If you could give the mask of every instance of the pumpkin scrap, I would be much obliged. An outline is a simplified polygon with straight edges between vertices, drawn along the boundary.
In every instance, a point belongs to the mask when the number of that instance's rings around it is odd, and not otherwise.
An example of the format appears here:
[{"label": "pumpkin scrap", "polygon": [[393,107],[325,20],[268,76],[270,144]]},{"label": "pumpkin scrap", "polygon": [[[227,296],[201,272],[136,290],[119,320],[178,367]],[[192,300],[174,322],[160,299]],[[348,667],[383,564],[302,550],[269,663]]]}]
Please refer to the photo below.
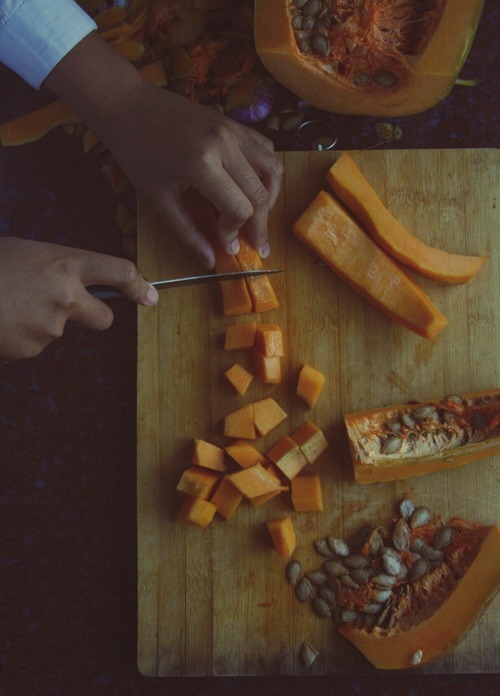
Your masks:
[{"label": "pumpkin scrap", "polygon": [[449,395],[441,401],[436,400],[417,403],[397,405],[346,414],[344,418],[356,483],[369,483],[402,479],[460,466],[500,453],[500,391],[496,389],[462,395]]}]

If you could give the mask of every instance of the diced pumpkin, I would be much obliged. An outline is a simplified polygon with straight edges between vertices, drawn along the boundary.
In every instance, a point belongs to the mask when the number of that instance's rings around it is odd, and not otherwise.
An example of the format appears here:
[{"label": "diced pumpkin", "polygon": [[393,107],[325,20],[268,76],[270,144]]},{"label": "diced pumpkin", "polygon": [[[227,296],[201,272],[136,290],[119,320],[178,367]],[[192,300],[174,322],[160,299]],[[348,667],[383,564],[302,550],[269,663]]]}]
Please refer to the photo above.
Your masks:
[{"label": "diced pumpkin", "polygon": [[286,487],[281,485],[281,482],[277,481],[275,476],[260,464],[257,464],[253,466],[227,475],[227,480],[246,498],[250,498],[277,491],[286,490]]},{"label": "diced pumpkin", "polygon": [[389,211],[365,177],[359,169],[350,153],[344,152],[328,171],[327,179],[334,193],[353,213],[379,245],[394,257],[427,277],[447,283],[462,283],[468,281],[477,271],[486,260],[486,256],[471,256],[449,253],[443,250],[426,245],[405,228]]},{"label": "diced pumpkin", "polygon": [[306,466],[308,462],[300,447],[294,442],[290,436],[287,435],[282,438],[267,452],[267,456],[289,480],[294,479],[301,470]]},{"label": "diced pumpkin", "polygon": [[244,395],[253,380],[253,375],[243,367],[237,363],[235,364],[225,371],[224,375],[226,379],[231,385],[235,391],[241,395]]},{"label": "diced pumpkin", "polygon": [[[447,397],[441,400],[402,404],[344,414],[349,447],[356,483],[369,483],[398,480],[462,466],[480,459],[500,453],[500,391],[496,389]],[[390,428],[396,424],[400,432],[395,433]]]},{"label": "diced pumpkin", "polygon": [[296,390],[296,394],[300,397],[305,400],[310,409],[315,406],[318,399],[324,386],[326,379],[324,374],[309,364],[304,364],[300,371]]},{"label": "diced pumpkin", "polygon": [[266,457],[250,444],[244,440],[237,440],[224,448],[227,454],[242,468],[248,468],[258,463],[262,464],[266,461]]},{"label": "diced pumpkin", "polygon": [[265,436],[275,428],[288,417],[281,407],[277,403],[273,398],[269,397],[253,403],[254,405],[254,422],[257,430],[261,436]]},{"label": "diced pumpkin", "polygon": [[211,502],[207,500],[193,496],[187,495],[183,501],[175,519],[176,523],[206,527],[211,523],[217,510],[216,506]]},{"label": "diced pumpkin", "polygon": [[296,512],[320,512],[324,510],[321,483],[319,474],[315,473],[299,474],[291,481],[291,497],[293,506]]},{"label": "diced pumpkin", "polygon": [[282,331],[280,326],[276,324],[266,323],[258,323],[256,327],[254,345],[255,349],[259,351],[263,355],[267,357],[271,357],[275,356],[282,357],[284,356],[284,352]]},{"label": "diced pumpkin", "polygon": [[280,518],[269,520],[266,523],[268,529],[277,554],[280,557],[286,558],[291,556],[296,548],[297,545],[295,529],[291,518],[287,517],[288,518]]},{"label": "diced pumpkin", "polygon": [[313,464],[329,446],[329,444],[321,429],[315,424],[309,420],[292,433],[290,437],[300,448],[309,463]]},{"label": "diced pumpkin", "polygon": [[206,500],[210,498],[220,478],[219,474],[215,472],[199,466],[195,465],[186,469],[182,475],[177,486],[177,491],[183,494],[192,496]]},{"label": "diced pumpkin", "polygon": [[243,499],[243,495],[228,481],[226,477],[223,477],[220,482],[211,499],[211,501],[216,507],[218,512],[224,519],[229,520],[233,515],[235,511]]},{"label": "diced pumpkin", "polygon": [[254,321],[230,325],[226,330],[224,347],[226,351],[231,351],[251,349],[254,344],[257,323]]},{"label": "diced pumpkin", "polygon": [[127,37],[113,45],[114,50],[127,60],[134,63],[139,61],[145,54],[145,46],[140,42]]},{"label": "diced pumpkin", "polygon": [[254,407],[254,403],[250,403],[227,415],[224,420],[224,436],[242,439],[255,439],[256,437]]},{"label": "diced pumpkin", "polygon": [[294,234],[317,254],[339,277],[379,310],[398,323],[425,338],[432,339],[444,329],[448,322],[418,285],[414,283],[368,235],[345,209],[328,193],[321,191],[293,226]]},{"label": "diced pumpkin", "polygon": [[256,375],[261,382],[268,384],[277,384],[282,381],[281,358],[277,356],[268,356],[264,355],[258,350],[255,347],[252,352],[253,361]]},{"label": "diced pumpkin", "polygon": [[[271,499],[281,494],[283,489],[282,489],[250,498],[250,502],[253,507],[257,507],[262,505],[267,502]],[[271,474],[271,475],[275,477],[276,481],[281,484],[281,480],[279,477],[278,471],[273,463],[270,462],[263,467]],[[286,486],[284,490],[288,490]]]},{"label": "diced pumpkin", "polygon": [[[246,278],[246,282],[252,299],[253,311],[259,313],[272,310],[280,306],[270,279],[268,275],[262,275],[254,278]],[[241,270],[259,270],[265,267],[258,253],[248,240],[244,233],[240,231],[239,236],[240,249],[236,256],[238,262]]]},{"label": "diced pumpkin", "polygon": [[224,450],[217,446],[202,439],[194,439],[194,446],[192,458],[192,463],[199,466],[220,472],[225,472],[227,469],[224,458]]}]

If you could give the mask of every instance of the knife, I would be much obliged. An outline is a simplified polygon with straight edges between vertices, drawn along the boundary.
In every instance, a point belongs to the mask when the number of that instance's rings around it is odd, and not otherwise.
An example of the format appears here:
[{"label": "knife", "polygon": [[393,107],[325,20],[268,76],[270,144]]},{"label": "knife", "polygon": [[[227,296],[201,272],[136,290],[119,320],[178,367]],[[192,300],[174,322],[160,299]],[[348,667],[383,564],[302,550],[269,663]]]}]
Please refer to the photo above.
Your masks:
[{"label": "knife", "polygon": [[[225,273],[213,273],[205,275],[200,275],[156,281],[150,283],[158,290],[184,286],[201,284],[246,278],[258,277],[264,275],[274,274],[282,272],[282,269],[260,269],[256,270],[247,270]],[[128,299],[120,290],[108,286],[96,285],[86,287],[92,295],[101,300],[116,299]]]}]

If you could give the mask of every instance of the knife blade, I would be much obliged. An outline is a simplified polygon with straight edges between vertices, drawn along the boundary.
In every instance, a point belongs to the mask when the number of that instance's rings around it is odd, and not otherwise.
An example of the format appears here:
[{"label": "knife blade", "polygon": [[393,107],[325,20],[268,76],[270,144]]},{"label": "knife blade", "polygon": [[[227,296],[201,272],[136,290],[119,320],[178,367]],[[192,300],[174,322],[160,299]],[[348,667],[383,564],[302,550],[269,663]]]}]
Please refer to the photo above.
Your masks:
[{"label": "knife blade", "polygon": [[[161,290],[178,287],[239,279],[244,278],[249,278],[272,274],[281,273],[283,269],[255,269],[224,273],[215,273],[154,281],[150,282],[157,290]],[[99,285],[87,286],[87,289],[92,295],[101,300],[116,299],[128,299],[125,295],[117,289],[112,287]]]}]

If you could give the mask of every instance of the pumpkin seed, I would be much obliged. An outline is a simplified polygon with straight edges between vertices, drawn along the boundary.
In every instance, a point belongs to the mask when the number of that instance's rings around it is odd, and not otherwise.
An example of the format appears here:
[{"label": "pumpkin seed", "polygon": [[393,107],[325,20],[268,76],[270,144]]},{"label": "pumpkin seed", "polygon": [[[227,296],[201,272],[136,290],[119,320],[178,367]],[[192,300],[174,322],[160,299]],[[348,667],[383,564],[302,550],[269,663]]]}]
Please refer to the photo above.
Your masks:
[{"label": "pumpkin seed", "polygon": [[301,647],[300,652],[300,657],[304,665],[307,667],[311,666],[319,654],[319,651],[308,642],[304,642]]},{"label": "pumpkin seed", "polygon": [[425,524],[432,518],[432,516],[428,508],[424,507],[420,507],[415,509],[410,519],[410,524],[412,528],[416,528]]},{"label": "pumpkin seed", "polygon": [[359,72],[354,75],[352,81],[353,85],[357,87],[363,87],[368,85],[370,81],[370,76],[367,74],[363,72]]},{"label": "pumpkin seed", "polygon": [[411,579],[412,583],[418,582],[423,576],[429,572],[430,568],[430,564],[428,559],[423,558],[419,558],[412,566],[411,571]]},{"label": "pumpkin seed", "polygon": [[417,538],[411,540],[410,545],[410,550],[414,552],[419,554],[421,551],[425,546],[425,542],[422,538],[418,537],[415,537]]},{"label": "pumpkin seed", "polygon": [[286,566],[286,575],[289,583],[294,587],[299,578],[302,573],[302,568],[301,563],[297,560],[293,560]]},{"label": "pumpkin seed", "polygon": [[304,577],[296,586],[295,592],[297,597],[300,601],[305,602],[312,598],[314,592],[312,584],[307,577]]},{"label": "pumpkin seed", "polygon": [[404,413],[401,419],[403,423],[408,429],[413,430],[415,427],[416,423],[414,419],[407,413]]},{"label": "pumpkin seed", "polygon": [[363,608],[363,612],[369,614],[378,614],[382,609],[382,604],[380,603],[366,603]]},{"label": "pumpkin seed", "polygon": [[366,555],[359,553],[354,553],[344,559],[343,563],[350,569],[361,568],[367,566],[369,563],[369,559]]},{"label": "pumpkin seed", "polygon": [[315,16],[319,13],[322,8],[321,4],[321,0],[308,0],[305,4],[303,9],[303,13],[304,17]]},{"label": "pumpkin seed", "polygon": [[450,401],[458,404],[462,403],[463,399],[460,395],[454,394],[449,394],[443,399],[441,403],[445,404]]},{"label": "pumpkin seed", "polygon": [[387,531],[382,527],[378,527],[371,532],[368,537],[366,541],[366,545],[368,549],[369,555],[375,556],[384,548],[383,533]]},{"label": "pumpkin seed", "polygon": [[381,71],[375,75],[374,78],[375,81],[379,86],[388,88],[396,85],[399,81],[399,77],[396,75],[387,71]]},{"label": "pumpkin seed", "polygon": [[381,453],[386,454],[394,454],[400,451],[402,447],[403,443],[403,439],[396,435],[391,435],[385,441],[381,448]]},{"label": "pumpkin seed", "polygon": [[323,36],[327,38],[328,38],[330,29],[327,23],[322,19],[315,21],[313,28],[313,33],[316,34]]},{"label": "pumpkin seed", "polygon": [[329,535],[326,539],[328,547],[338,556],[344,557],[349,556],[350,550],[348,545],[343,539]]},{"label": "pumpkin seed", "polygon": [[393,595],[392,589],[377,589],[372,595],[372,599],[376,602],[382,604],[388,600]]},{"label": "pumpkin seed", "polygon": [[306,31],[311,32],[316,22],[315,18],[313,16],[309,16],[304,18],[303,23],[303,27],[304,31]]},{"label": "pumpkin seed", "polygon": [[372,580],[377,587],[381,589],[389,589],[393,587],[396,581],[395,576],[384,573],[380,573],[375,576]]},{"label": "pumpkin seed", "polygon": [[387,424],[387,427],[393,434],[398,435],[401,433],[402,427],[400,422],[399,421],[395,421]]},{"label": "pumpkin seed", "polygon": [[424,405],[416,408],[413,413],[414,417],[419,420],[432,419],[437,419],[437,411],[435,407],[431,405]]},{"label": "pumpkin seed", "polygon": [[325,572],[318,570],[314,571],[310,571],[306,573],[306,576],[312,584],[318,587],[325,584],[327,579],[327,576]]},{"label": "pumpkin seed", "polygon": [[298,39],[298,45],[300,52],[306,54],[311,52],[311,43],[309,37],[306,37]]},{"label": "pumpkin seed", "polygon": [[365,525],[357,531],[353,537],[350,542],[351,547],[357,549],[361,549],[365,544],[368,538],[371,533],[375,528],[375,526]]},{"label": "pumpkin seed", "polygon": [[339,577],[348,574],[349,572],[348,568],[340,561],[335,559],[323,562],[323,568],[327,574],[335,577]]},{"label": "pumpkin seed", "polygon": [[445,526],[441,526],[437,531],[434,537],[433,544],[435,549],[441,549],[447,546],[451,542],[452,536],[452,528]]},{"label": "pumpkin seed", "polygon": [[350,576],[354,582],[361,586],[364,582],[368,579],[369,575],[367,567],[351,569]]},{"label": "pumpkin seed", "polygon": [[443,552],[439,549],[435,549],[430,546],[425,546],[421,552],[422,557],[427,559],[430,561],[441,561],[443,557]]},{"label": "pumpkin seed", "polygon": [[311,47],[314,52],[320,57],[327,58],[329,54],[330,46],[328,38],[320,34],[313,34],[311,41]]},{"label": "pumpkin seed", "polygon": [[333,552],[328,543],[326,539],[318,539],[313,542],[314,549],[320,554],[326,557],[333,557]]},{"label": "pumpkin seed", "polygon": [[319,597],[315,597],[311,602],[311,606],[313,610],[316,615],[322,618],[331,618],[331,610],[328,604],[323,598]]},{"label": "pumpkin seed", "polygon": [[396,581],[397,583],[403,581],[407,576],[409,572],[409,571],[408,567],[404,564],[402,563],[400,572],[396,575]]},{"label": "pumpkin seed", "polygon": [[376,614],[364,613],[363,616],[363,624],[364,628],[368,630],[372,630],[376,625],[377,620],[377,616]]},{"label": "pumpkin seed", "polygon": [[303,28],[303,20],[301,15],[299,14],[295,14],[292,18],[291,24],[293,29],[298,30],[304,29]]},{"label": "pumpkin seed", "polygon": [[344,622],[351,622],[355,620],[357,618],[358,614],[355,610],[344,609],[341,613],[341,620]]},{"label": "pumpkin seed", "polygon": [[388,548],[383,551],[382,558],[383,565],[387,573],[392,576],[398,576],[401,570],[402,566],[402,562],[399,554],[391,549]]},{"label": "pumpkin seed", "polygon": [[421,663],[423,656],[423,652],[420,648],[412,654],[410,658],[410,664],[414,666],[416,666]]},{"label": "pumpkin seed", "polygon": [[349,575],[342,575],[340,578],[341,582],[347,587],[351,589],[357,589],[359,588],[359,584]]},{"label": "pumpkin seed", "polygon": [[402,517],[396,522],[393,533],[392,538],[393,543],[396,549],[403,552],[408,551],[410,547],[411,531],[404,517]]},{"label": "pumpkin seed", "polygon": [[318,588],[318,596],[322,598],[331,608],[337,605],[336,595],[333,589],[327,585],[323,585]]},{"label": "pumpkin seed", "polygon": [[406,498],[401,501],[399,507],[399,511],[401,515],[404,519],[408,521],[416,508],[414,502],[410,498]]},{"label": "pumpkin seed", "polygon": [[300,10],[301,9],[305,6],[308,1],[309,0],[293,0],[293,4],[296,8]]}]

